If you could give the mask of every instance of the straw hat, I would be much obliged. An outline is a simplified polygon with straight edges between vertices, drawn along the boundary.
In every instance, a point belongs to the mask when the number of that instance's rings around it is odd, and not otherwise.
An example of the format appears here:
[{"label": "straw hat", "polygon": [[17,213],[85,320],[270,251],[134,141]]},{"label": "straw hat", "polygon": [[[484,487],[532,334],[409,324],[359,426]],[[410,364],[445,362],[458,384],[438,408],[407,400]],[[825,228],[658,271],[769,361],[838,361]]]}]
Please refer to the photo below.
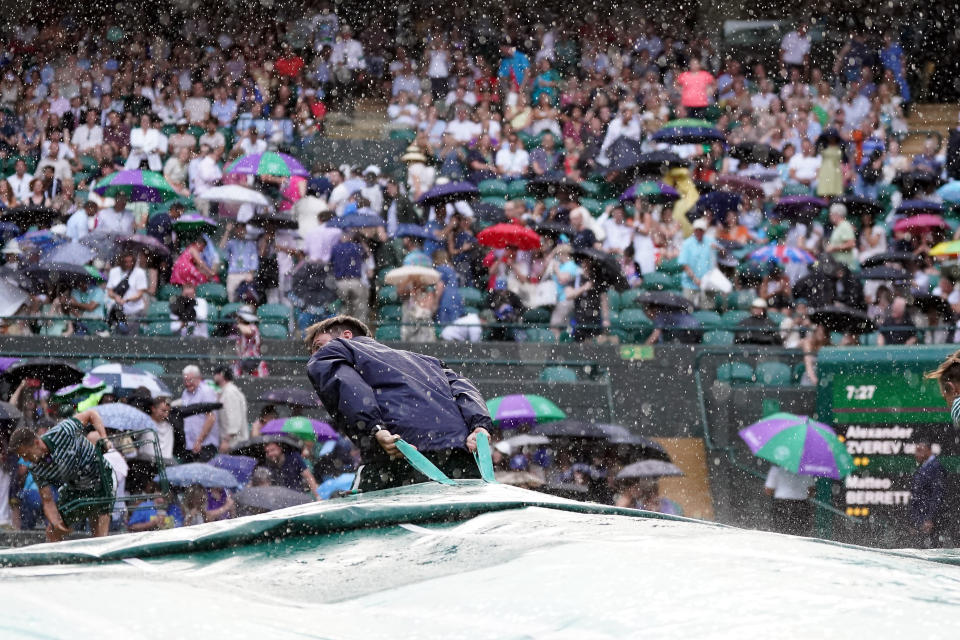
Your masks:
[{"label": "straw hat", "polygon": [[3,248],[1,253],[6,254],[21,254],[22,252],[19,243],[16,239],[10,239]]},{"label": "straw hat", "polygon": [[239,319],[249,323],[255,323],[259,322],[259,318],[254,311],[253,307],[249,306],[244,306],[237,309],[236,315]]},{"label": "straw hat", "polygon": [[405,152],[400,158],[401,161],[409,163],[418,162],[426,163],[427,157],[423,154],[417,145],[413,144],[408,147]]}]

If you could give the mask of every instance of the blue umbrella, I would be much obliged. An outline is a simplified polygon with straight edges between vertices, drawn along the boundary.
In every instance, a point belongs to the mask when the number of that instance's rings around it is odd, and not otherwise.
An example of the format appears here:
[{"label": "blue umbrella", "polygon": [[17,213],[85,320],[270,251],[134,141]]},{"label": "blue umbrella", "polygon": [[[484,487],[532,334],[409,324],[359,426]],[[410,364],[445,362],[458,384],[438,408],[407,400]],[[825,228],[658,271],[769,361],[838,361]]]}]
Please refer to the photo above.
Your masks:
[{"label": "blue umbrella", "polygon": [[654,133],[651,138],[654,142],[658,142],[670,144],[694,144],[714,142],[725,142],[725,137],[722,132],[715,128],[703,127],[667,127]]},{"label": "blue umbrella", "polygon": [[409,237],[420,238],[428,240],[436,240],[435,236],[429,231],[418,225],[406,223],[403,223],[398,225],[397,229],[394,235],[397,237]]},{"label": "blue umbrella", "polygon": [[943,207],[940,203],[922,200],[904,200],[895,212],[898,215],[911,216],[921,214],[943,215]]},{"label": "blue umbrella", "polygon": [[253,471],[258,463],[256,459],[251,457],[225,454],[219,454],[208,463],[217,468],[225,470],[233,474],[240,484],[245,484],[249,482],[252,476]]},{"label": "blue umbrella", "polygon": [[715,219],[721,217],[731,210],[736,211],[741,203],[741,198],[739,194],[722,191],[713,191],[702,195],[697,201],[695,205],[687,214],[688,219],[693,220],[704,216],[708,210],[712,212]]},{"label": "blue umbrella", "polygon": [[936,193],[946,202],[953,204],[960,204],[960,180],[953,180],[938,189]]},{"label": "blue umbrella", "polygon": [[452,182],[435,186],[422,195],[416,202],[425,207],[435,207],[446,203],[472,199],[478,195],[479,191],[477,187],[471,183],[467,182]]},{"label": "blue umbrella", "polygon": [[386,223],[378,216],[371,213],[354,213],[335,218],[328,222],[329,226],[342,229],[348,229],[383,226]]},{"label": "blue umbrella", "polygon": [[76,242],[69,242],[53,249],[45,258],[47,260],[79,266],[85,265],[93,260],[96,256],[95,252],[89,248]]},{"label": "blue umbrella", "polygon": [[111,403],[97,406],[96,409],[104,423],[105,428],[120,431],[156,430],[156,425],[149,415],[129,405],[118,403]]},{"label": "blue umbrella", "polygon": [[229,471],[203,463],[189,463],[166,468],[166,476],[171,485],[184,487],[198,484],[207,488],[223,488],[232,489],[238,487],[239,483],[234,475]]},{"label": "blue umbrella", "polygon": [[20,234],[20,228],[16,224],[8,222],[0,222],[0,237],[5,239],[9,236],[16,236]]}]

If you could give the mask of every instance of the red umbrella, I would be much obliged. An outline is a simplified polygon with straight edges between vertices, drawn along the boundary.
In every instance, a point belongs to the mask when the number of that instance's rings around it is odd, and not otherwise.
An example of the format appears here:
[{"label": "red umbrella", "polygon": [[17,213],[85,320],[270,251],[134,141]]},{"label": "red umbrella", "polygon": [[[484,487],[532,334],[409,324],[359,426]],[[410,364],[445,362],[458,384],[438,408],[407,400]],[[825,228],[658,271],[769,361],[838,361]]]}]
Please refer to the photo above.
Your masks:
[{"label": "red umbrella", "polygon": [[726,190],[742,194],[751,198],[759,198],[764,196],[763,184],[759,181],[732,174],[722,174],[717,179],[717,184]]},{"label": "red umbrella", "polygon": [[946,228],[948,226],[940,216],[929,214],[921,214],[902,219],[895,223],[894,228],[894,232],[921,232],[926,230]]},{"label": "red umbrella", "polygon": [[540,247],[541,243],[540,236],[533,230],[521,225],[510,223],[500,223],[487,228],[477,235],[478,242],[482,245],[498,249],[509,247],[524,250],[532,250]]}]

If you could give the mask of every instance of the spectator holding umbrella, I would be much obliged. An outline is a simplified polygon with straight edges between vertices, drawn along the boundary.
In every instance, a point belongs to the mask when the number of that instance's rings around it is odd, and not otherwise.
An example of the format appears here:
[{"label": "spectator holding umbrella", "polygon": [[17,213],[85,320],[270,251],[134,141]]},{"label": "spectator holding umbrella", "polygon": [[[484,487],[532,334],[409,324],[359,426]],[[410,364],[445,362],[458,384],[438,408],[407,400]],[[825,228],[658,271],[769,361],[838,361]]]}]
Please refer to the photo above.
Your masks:
[{"label": "spectator holding umbrella", "polygon": [[[186,456],[190,462],[205,462],[213,458],[217,453],[221,445],[221,441],[216,412],[211,411],[206,413],[202,413],[184,418],[184,431],[187,451]],[[182,370],[184,389],[181,398],[182,406],[188,407],[192,404],[205,403],[214,403],[218,401],[216,393],[211,386],[202,381],[200,369],[195,365],[189,365]]]},{"label": "spectator holding umbrella", "polygon": [[306,487],[312,496],[316,498],[317,482],[300,453],[295,451],[285,451],[278,442],[267,442],[264,447],[264,468],[268,470],[271,476],[271,484],[302,492]]}]

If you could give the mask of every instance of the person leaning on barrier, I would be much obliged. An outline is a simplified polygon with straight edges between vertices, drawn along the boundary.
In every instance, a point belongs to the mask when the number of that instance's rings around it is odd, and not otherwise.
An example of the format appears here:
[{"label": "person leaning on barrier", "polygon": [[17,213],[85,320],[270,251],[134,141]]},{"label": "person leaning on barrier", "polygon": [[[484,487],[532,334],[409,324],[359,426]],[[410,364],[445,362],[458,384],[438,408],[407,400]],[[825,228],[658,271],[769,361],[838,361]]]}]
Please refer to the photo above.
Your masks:
[{"label": "person leaning on barrier", "polygon": [[[93,536],[98,537],[107,535],[116,487],[116,478],[110,463],[97,453],[96,446],[102,440],[106,448],[112,447],[99,414],[95,409],[89,409],[63,420],[39,438],[30,428],[18,427],[11,435],[9,449],[32,465],[30,470],[39,488],[43,511],[48,523],[46,532],[48,541],[60,541],[71,532],[70,526],[88,518]],[[94,502],[62,515],[58,508],[76,500],[90,500]],[[59,499],[55,501],[52,489],[59,486]],[[94,431],[84,434],[86,426],[91,426]]]},{"label": "person leaning on barrier", "polygon": [[340,432],[350,437],[362,452],[363,463],[358,472],[355,488],[361,491],[376,490],[424,481],[424,477],[406,462],[396,443],[401,438],[415,447],[451,478],[480,478],[471,453],[475,451],[478,433],[489,433],[492,422],[482,397],[474,385],[433,357],[391,348],[374,340],[368,327],[356,318],[340,314],[309,327],[306,332],[307,346],[312,355],[307,366],[308,375],[318,395]]}]

